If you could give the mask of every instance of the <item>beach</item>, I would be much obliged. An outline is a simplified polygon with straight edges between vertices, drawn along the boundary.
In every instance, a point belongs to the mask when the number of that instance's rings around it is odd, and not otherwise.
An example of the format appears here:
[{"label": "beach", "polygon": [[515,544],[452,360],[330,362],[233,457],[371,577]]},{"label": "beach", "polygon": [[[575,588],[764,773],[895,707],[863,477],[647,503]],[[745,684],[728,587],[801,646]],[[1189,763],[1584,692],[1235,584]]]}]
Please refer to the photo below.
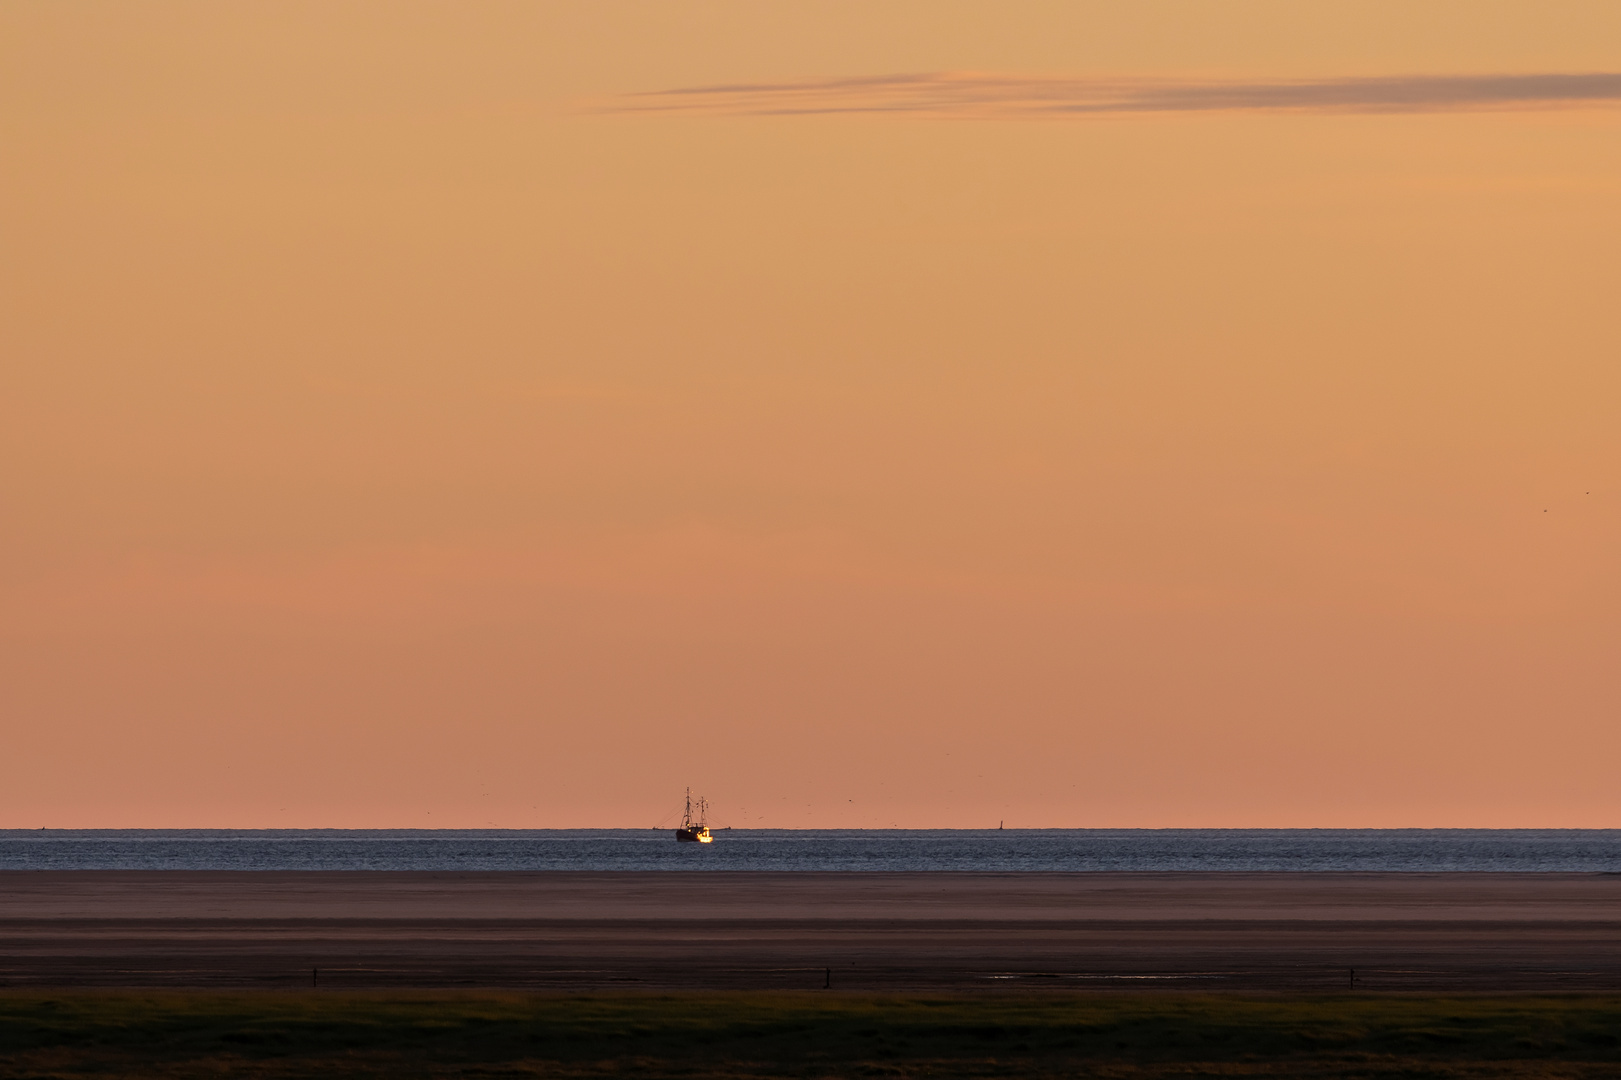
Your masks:
[{"label": "beach", "polygon": [[345,988],[363,989],[477,987],[546,990],[838,989],[872,991],[1068,990],[1505,992],[1621,989],[1621,874],[1244,873],[555,873],[8,871],[0,875],[0,980],[8,987]]}]

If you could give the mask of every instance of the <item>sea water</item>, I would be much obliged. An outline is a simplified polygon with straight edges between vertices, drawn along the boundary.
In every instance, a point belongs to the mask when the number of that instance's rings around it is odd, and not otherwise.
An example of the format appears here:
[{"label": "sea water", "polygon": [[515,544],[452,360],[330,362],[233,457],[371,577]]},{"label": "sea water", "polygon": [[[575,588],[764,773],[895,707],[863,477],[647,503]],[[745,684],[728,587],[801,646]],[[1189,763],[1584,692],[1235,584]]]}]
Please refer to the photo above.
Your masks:
[{"label": "sea water", "polygon": [[1457,829],[1365,830],[1042,829],[974,830],[717,830],[714,844],[677,843],[670,830],[0,830],[0,870],[182,870],[561,871],[971,871],[994,872],[1205,871],[1374,871],[1621,872],[1621,830],[1479,830]]}]

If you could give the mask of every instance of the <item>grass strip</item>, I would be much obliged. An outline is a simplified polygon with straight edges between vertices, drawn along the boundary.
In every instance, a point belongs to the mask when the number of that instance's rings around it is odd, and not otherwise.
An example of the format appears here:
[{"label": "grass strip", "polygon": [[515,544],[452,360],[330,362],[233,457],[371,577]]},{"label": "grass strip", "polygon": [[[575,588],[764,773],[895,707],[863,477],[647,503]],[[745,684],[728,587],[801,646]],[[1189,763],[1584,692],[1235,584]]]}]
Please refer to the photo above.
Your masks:
[{"label": "grass strip", "polygon": [[1096,1076],[1105,1077],[1621,1077],[1621,995],[1436,996],[935,995],[736,993],[613,995],[397,992],[17,992],[0,992],[0,1074],[9,1077],[562,1077]]}]

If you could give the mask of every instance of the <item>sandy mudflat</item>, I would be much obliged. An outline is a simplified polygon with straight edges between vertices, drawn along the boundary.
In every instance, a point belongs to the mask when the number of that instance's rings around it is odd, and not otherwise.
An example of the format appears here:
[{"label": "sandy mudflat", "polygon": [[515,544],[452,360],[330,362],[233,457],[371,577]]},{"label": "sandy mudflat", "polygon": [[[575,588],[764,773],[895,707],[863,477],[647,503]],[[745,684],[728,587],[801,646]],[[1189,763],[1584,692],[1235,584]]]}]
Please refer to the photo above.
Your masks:
[{"label": "sandy mudflat", "polygon": [[1621,874],[1491,874],[429,873],[0,872],[0,981],[7,985],[309,986],[314,967],[327,987],[481,986],[523,988],[809,988],[827,981],[846,989],[1090,988],[1343,989],[1356,967],[1359,990],[1621,990]]}]

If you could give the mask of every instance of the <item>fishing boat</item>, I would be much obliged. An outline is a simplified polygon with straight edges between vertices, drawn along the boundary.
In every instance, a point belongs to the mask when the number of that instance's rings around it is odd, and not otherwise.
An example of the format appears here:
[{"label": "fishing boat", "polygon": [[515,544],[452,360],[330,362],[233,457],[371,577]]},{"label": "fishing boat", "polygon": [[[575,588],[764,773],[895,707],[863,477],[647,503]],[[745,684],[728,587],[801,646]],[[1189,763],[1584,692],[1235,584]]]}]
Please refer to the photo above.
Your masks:
[{"label": "fishing boat", "polygon": [[708,801],[701,796],[695,802],[688,787],[686,794],[685,809],[681,825],[675,832],[676,840],[682,842],[712,843],[713,838],[707,823]]}]

